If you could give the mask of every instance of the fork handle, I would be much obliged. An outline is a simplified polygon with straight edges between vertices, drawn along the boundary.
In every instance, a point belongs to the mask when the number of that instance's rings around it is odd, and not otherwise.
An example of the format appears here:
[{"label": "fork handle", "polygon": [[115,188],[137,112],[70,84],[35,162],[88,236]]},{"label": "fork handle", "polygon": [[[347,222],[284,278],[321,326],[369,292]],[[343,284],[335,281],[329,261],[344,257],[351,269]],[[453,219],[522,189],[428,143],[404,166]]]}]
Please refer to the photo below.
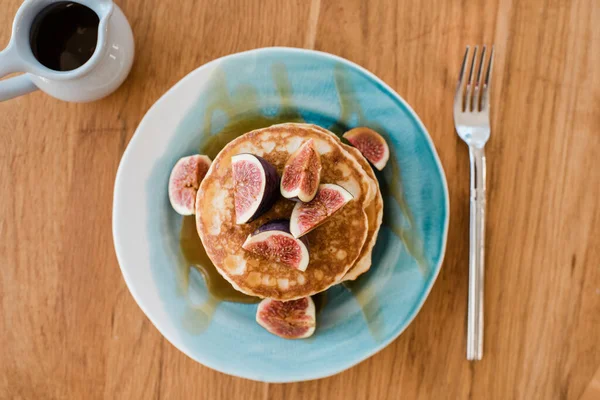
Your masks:
[{"label": "fork handle", "polygon": [[467,360],[481,360],[483,353],[484,325],[484,259],[486,191],[485,187],[486,179],[486,162],[484,148],[470,147],[471,184],[470,185],[470,218],[469,281],[467,341]]}]

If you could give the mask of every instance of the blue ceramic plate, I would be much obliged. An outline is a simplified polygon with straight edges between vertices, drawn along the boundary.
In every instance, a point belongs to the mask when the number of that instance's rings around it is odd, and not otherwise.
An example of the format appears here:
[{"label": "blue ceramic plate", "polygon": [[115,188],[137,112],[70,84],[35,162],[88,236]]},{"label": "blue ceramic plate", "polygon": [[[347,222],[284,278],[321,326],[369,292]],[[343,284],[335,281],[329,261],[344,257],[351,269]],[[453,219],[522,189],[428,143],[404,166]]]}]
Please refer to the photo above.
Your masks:
[{"label": "blue ceramic plate", "polygon": [[[349,368],[379,351],[396,338],[413,319],[425,300],[439,272],[445,250],[449,213],[447,186],[443,170],[428,133],[416,114],[400,96],[374,75],[349,61],[326,53],[288,48],[266,48],[232,55],[211,62],[190,73],[156,102],[144,117],[123,156],[117,175],[114,194],[113,231],[116,252],[126,282],[137,303],[160,332],[175,346],[194,360],[221,372],[255,380],[273,382],[301,381],[329,376]],[[388,166],[378,176],[384,197],[384,222],[375,246],[372,269],[352,285],[332,287],[327,293],[327,303],[318,315],[318,327],[313,337],[305,340],[284,340],[270,334],[255,322],[255,305],[211,301],[201,275],[193,270],[188,277],[179,242],[182,218],[171,209],[167,194],[167,184],[171,168],[180,157],[198,152],[208,137],[224,131],[242,131],[291,120],[316,124],[338,133],[357,126],[370,126],[385,136],[392,152]]]}]

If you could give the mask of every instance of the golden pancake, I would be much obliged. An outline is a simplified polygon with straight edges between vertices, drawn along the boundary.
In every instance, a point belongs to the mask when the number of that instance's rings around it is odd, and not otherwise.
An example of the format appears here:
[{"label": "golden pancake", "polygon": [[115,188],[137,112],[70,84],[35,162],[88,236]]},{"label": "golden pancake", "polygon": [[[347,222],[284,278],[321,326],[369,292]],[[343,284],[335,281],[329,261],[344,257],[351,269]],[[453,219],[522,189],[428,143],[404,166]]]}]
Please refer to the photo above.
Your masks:
[{"label": "golden pancake", "polygon": [[[365,211],[371,192],[371,183],[368,174],[354,156],[349,153],[335,137],[320,128],[304,124],[282,124],[250,132],[229,143],[215,158],[199,189],[196,204],[196,218],[198,232],[208,255],[221,275],[238,290],[250,295],[281,300],[290,300],[318,293],[339,282],[359,258],[368,235],[369,227]],[[250,153],[262,157],[274,166],[280,175],[288,158],[302,143],[310,138],[314,140],[322,162],[321,183],[334,183],[343,187],[355,197],[324,223],[306,235],[309,242],[310,261],[306,271],[302,272],[243,250],[242,245],[250,233],[266,222],[282,218],[289,218],[295,203],[280,197],[271,209],[254,221],[240,225],[235,224],[234,189],[231,168],[231,156],[243,153]]]},{"label": "golden pancake", "polygon": [[[354,280],[359,276],[369,270],[372,263],[372,250],[375,245],[383,216],[383,200],[378,181],[371,166],[358,149],[342,143],[343,148],[355,158],[369,177],[370,189],[370,194],[367,206],[365,209],[368,221],[368,231],[367,238],[359,256],[354,266],[348,272],[341,281]],[[341,143],[341,140],[335,135],[329,131],[319,127],[315,128],[332,135]]]},{"label": "golden pancake", "polygon": [[[346,274],[342,280],[353,280],[370,269],[372,262],[372,251],[377,239],[383,216],[383,200],[377,179],[370,165],[358,150],[352,148],[359,154],[357,155],[353,152],[351,152],[361,164],[365,170],[375,183],[376,187],[375,194],[375,198],[367,206],[366,211],[368,222],[368,231],[367,238],[364,244],[358,259],[355,264]],[[344,145],[345,148],[350,146]]]}]

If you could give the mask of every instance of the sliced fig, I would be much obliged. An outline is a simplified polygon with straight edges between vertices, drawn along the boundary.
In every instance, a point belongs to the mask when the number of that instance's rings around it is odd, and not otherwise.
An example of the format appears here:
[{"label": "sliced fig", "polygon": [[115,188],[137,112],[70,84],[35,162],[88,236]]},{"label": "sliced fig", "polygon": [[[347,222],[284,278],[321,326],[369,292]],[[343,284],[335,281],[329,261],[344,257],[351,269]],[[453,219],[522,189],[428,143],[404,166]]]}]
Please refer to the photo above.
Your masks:
[{"label": "sliced fig", "polygon": [[316,326],[316,319],[315,306],[313,300],[309,297],[305,297],[300,299],[283,302],[271,299],[264,299],[259,303],[256,316],[256,322],[271,333],[286,339],[300,339],[309,337],[314,333]]},{"label": "sliced fig", "polygon": [[234,201],[236,216],[236,224],[243,224],[252,220],[258,217],[270,208],[276,200],[277,189],[279,185],[279,177],[274,167],[261,157],[251,154],[244,153],[236,155],[232,157],[232,164],[234,187]]},{"label": "sliced fig", "polygon": [[319,186],[322,166],[321,164],[320,155],[315,147],[314,140],[310,139],[305,142],[290,156],[285,165],[281,180],[280,190],[283,197],[290,199],[299,199],[300,201],[307,202],[311,201],[315,196]]},{"label": "sliced fig", "polygon": [[264,224],[248,237],[242,246],[243,249],[273,261],[277,262],[304,272],[308,266],[309,260],[308,242],[305,237],[297,239],[292,236],[289,229],[290,224],[288,220],[275,220]]},{"label": "sliced fig", "polygon": [[354,197],[343,187],[335,184],[321,184],[314,199],[308,203],[297,203],[292,212],[290,224],[290,232],[295,238],[299,238],[317,227],[323,223],[332,215],[340,209]]},{"label": "sliced fig", "polygon": [[347,139],[350,143],[360,151],[366,159],[374,165],[378,170],[382,170],[385,166],[389,158],[389,148],[384,138],[380,134],[369,128],[365,127],[358,127],[344,133],[343,137]]},{"label": "sliced fig", "polygon": [[195,212],[195,207],[196,195],[201,182],[208,170],[211,164],[210,158],[204,155],[193,155],[184,157],[177,161],[171,172],[168,187],[168,191],[170,202],[175,211],[182,215],[193,215]]}]

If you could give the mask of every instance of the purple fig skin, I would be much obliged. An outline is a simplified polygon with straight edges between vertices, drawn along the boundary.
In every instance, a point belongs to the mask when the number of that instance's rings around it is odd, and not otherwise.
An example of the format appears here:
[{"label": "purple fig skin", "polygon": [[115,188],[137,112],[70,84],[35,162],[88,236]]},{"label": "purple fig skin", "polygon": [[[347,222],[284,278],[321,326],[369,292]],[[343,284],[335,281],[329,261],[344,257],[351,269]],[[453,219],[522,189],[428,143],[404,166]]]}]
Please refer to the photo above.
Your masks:
[{"label": "purple fig skin", "polygon": [[[353,199],[353,195],[341,186],[334,184],[321,184],[315,197],[310,203],[296,203],[292,212],[290,222],[290,231],[293,237],[298,239],[327,221],[327,219],[337,212],[346,204]],[[334,198],[326,194],[332,192],[339,195]],[[306,223],[306,215],[309,215],[311,219],[310,224]],[[313,210],[308,214],[305,210]]]},{"label": "purple fig skin", "polygon": [[[276,219],[278,220],[273,220],[266,223],[262,225],[253,232],[250,236],[255,236],[255,235],[263,232],[270,231],[274,230],[281,231],[291,234],[290,227],[290,220],[282,219]],[[297,239],[303,242],[307,249],[310,251],[308,239],[305,235]]]},{"label": "purple fig skin", "polygon": [[[305,271],[310,261],[310,253],[308,247],[308,241],[293,238],[289,230],[289,221],[281,219],[265,223],[248,237],[242,246],[244,250],[254,253],[296,269],[300,271]],[[295,243],[298,247],[299,253],[294,252],[290,244],[278,243],[273,247],[267,244],[266,247],[260,248],[261,244],[264,245],[273,239],[278,236],[282,236]]]},{"label": "purple fig skin", "polygon": [[260,204],[257,210],[248,222],[255,220],[271,208],[277,199],[277,195],[279,194],[280,178],[275,168],[267,161],[262,157],[254,155],[260,162],[265,172],[265,177],[266,181],[264,194]]},{"label": "purple fig skin", "polygon": [[256,316],[257,323],[271,333],[285,339],[301,339],[306,338],[312,335],[316,328],[316,311],[314,302],[310,296],[285,302],[274,300],[268,298],[261,301],[258,306]]},{"label": "purple fig skin", "polygon": [[168,192],[170,202],[174,210],[181,215],[191,215],[195,214],[195,201],[200,184],[210,167],[212,161],[207,156],[196,154],[179,159],[173,168],[169,177]]},{"label": "purple fig skin", "polygon": [[283,197],[296,201],[310,202],[316,194],[320,181],[322,166],[319,154],[317,150],[313,139],[309,139],[302,144],[286,161],[280,183],[280,190]]},{"label": "purple fig skin", "polygon": [[247,153],[242,153],[238,155],[248,155],[259,161],[264,172],[265,178],[265,183],[263,195],[260,203],[253,215],[247,220],[242,223],[248,223],[256,219],[270,209],[277,199],[280,185],[280,178],[275,168],[266,160],[259,156]]},{"label": "purple fig skin", "polygon": [[343,134],[343,137],[351,143],[353,147],[357,148],[368,161],[379,170],[383,170],[389,159],[390,155],[389,147],[383,136],[371,129],[366,127],[357,127]]}]

